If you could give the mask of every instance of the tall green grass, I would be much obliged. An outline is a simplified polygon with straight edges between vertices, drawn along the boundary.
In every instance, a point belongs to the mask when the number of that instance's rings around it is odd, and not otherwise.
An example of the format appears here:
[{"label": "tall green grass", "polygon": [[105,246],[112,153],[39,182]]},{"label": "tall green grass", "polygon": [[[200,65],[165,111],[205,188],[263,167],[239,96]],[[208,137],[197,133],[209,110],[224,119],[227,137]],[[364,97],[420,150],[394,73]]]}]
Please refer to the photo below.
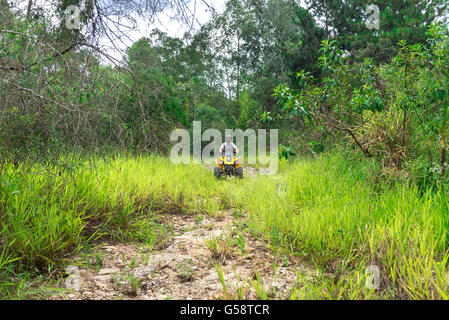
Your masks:
[{"label": "tall green grass", "polygon": [[[63,266],[88,244],[101,237],[111,238],[123,241],[139,241],[154,246],[167,240],[172,234],[170,226],[158,220],[158,216],[166,214],[201,214],[220,215],[226,210],[246,210],[248,214],[248,226],[254,235],[266,240],[273,250],[298,255],[319,272],[313,281],[302,274],[291,298],[363,299],[368,298],[448,298],[449,278],[447,274],[448,214],[449,202],[443,190],[423,191],[411,185],[383,183],[378,174],[378,164],[373,161],[349,160],[340,154],[329,154],[320,160],[300,159],[293,161],[281,161],[279,174],[274,176],[258,176],[253,178],[216,180],[211,171],[200,165],[174,165],[166,158],[154,156],[124,156],[89,159],[85,157],[60,159],[57,163],[15,165],[6,163],[1,177],[0,216],[0,296],[9,297],[27,296],[18,292],[25,287],[23,282],[44,275],[60,274]],[[370,265],[377,265],[381,273],[381,286],[379,290],[367,289],[365,269]]]},{"label": "tall green grass", "polygon": [[[376,178],[377,166],[375,162],[350,162],[339,154],[323,158],[322,162],[300,159],[278,177],[267,178],[259,177],[249,186],[248,193],[253,195],[247,206],[250,216],[250,228],[268,239],[273,246],[282,247],[311,261],[326,277],[320,281],[333,290],[323,290],[323,298],[358,298],[373,297],[373,292],[365,289],[365,282],[360,280],[369,265],[377,265],[381,272],[381,289],[376,292],[378,297],[401,298],[448,298],[447,251],[449,200],[443,191],[423,192],[415,187],[402,184],[383,186]],[[343,295],[335,288],[335,281],[348,288]]]},{"label": "tall green grass", "polygon": [[113,238],[123,241],[139,241],[153,246],[170,238],[171,229],[165,224],[159,223],[156,218],[158,213],[189,214],[198,213],[216,215],[227,209],[237,205],[232,181],[217,182],[211,173],[199,165],[172,165],[168,159],[154,156],[121,157],[98,159],[70,158],[60,159],[57,164],[51,163],[14,166],[12,163],[6,163],[1,177],[0,216],[1,225],[0,234],[1,252],[0,295],[14,295],[13,285],[10,280],[13,274],[24,272],[34,272],[51,274],[53,270],[60,270],[65,261],[77,253],[89,242],[101,237]]}]

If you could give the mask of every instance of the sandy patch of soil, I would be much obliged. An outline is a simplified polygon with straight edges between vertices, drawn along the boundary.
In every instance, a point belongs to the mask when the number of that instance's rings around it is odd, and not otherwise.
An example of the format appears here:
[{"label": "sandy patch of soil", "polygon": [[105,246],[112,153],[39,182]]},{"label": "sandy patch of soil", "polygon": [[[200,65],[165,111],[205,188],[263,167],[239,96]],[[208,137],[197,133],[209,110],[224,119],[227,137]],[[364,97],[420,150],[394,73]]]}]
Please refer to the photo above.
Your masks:
[{"label": "sandy patch of soil", "polygon": [[[244,298],[257,298],[255,291],[249,284],[258,274],[265,287],[274,298],[280,299],[288,297],[290,291],[297,282],[297,272],[307,272],[297,257],[274,256],[272,251],[262,241],[255,239],[248,234],[245,224],[246,217],[233,216],[231,212],[226,212],[220,217],[205,217],[201,219],[197,216],[163,215],[164,219],[172,223],[175,229],[175,236],[159,251],[150,250],[144,246],[118,243],[104,243],[92,250],[98,261],[97,265],[84,266],[80,267],[80,287],[78,291],[72,291],[51,297],[50,299],[207,299],[232,298],[232,296],[226,296],[216,270],[217,265],[221,266],[228,291],[234,293],[236,287],[243,288]],[[210,248],[214,242],[223,252],[222,256]],[[277,263],[277,278],[274,282],[274,263]],[[63,282],[61,287],[66,287]]]}]

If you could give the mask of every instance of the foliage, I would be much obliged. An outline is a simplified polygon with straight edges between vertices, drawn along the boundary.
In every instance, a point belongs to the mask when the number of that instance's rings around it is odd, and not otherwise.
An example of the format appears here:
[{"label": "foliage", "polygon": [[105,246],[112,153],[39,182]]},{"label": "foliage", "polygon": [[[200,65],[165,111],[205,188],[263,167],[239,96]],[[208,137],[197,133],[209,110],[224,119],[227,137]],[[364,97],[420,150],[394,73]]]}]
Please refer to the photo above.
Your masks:
[{"label": "foliage", "polygon": [[438,161],[442,179],[444,179],[447,165],[446,158],[448,89],[447,59],[449,55],[447,28],[436,24],[429,28],[429,47],[419,43],[410,45],[405,41],[400,42],[397,56],[389,63],[377,67],[371,59],[367,58],[361,63],[353,64],[337,46],[335,41],[323,40],[318,65],[322,70],[323,75],[322,79],[316,79],[304,70],[298,73],[298,89],[292,89],[284,85],[278,86],[274,93],[286,118],[295,118],[300,126],[314,126],[317,132],[327,131],[335,139],[351,140],[354,147],[361,151],[365,156],[378,158],[388,167],[399,169],[412,165],[412,161],[422,161],[422,155],[428,155],[428,166],[434,168]]}]

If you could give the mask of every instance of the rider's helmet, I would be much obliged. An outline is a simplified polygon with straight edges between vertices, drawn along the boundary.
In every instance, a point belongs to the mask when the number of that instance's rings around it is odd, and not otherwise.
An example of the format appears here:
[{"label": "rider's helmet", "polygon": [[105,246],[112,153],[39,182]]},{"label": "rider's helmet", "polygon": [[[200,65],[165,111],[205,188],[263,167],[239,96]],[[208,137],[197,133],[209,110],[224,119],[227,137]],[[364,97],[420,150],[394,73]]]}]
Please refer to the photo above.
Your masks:
[{"label": "rider's helmet", "polygon": [[232,136],[230,135],[226,135],[225,140],[227,143],[233,142],[232,141]]}]

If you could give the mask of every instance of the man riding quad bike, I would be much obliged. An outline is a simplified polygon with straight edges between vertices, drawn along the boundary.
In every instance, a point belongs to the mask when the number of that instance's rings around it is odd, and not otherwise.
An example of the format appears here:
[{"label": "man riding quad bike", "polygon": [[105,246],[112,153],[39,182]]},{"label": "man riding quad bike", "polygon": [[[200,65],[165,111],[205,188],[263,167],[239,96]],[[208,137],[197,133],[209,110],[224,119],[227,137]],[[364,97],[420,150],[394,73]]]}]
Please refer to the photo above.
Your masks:
[{"label": "man riding quad bike", "polygon": [[217,167],[214,168],[214,173],[217,178],[219,178],[224,175],[227,176],[237,176],[242,179],[243,175],[243,169],[240,165],[240,158],[237,158],[238,150],[237,146],[232,142],[232,136],[228,135],[227,134],[225,143],[222,144],[219,150],[222,155],[222,158],[217,158]]}]

